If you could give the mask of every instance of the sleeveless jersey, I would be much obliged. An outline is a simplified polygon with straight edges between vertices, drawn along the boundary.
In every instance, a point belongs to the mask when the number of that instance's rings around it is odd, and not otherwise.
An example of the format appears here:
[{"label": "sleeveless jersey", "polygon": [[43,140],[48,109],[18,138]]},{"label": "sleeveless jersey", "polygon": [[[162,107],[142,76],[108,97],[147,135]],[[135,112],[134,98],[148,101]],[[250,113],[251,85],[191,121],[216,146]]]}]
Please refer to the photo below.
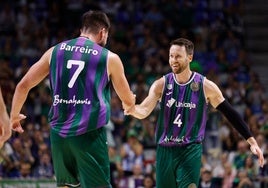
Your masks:
[{"label": "sleeveless jersey", "polygon": [[164,146],[182,146],[187,145],[191,143],[200,143],[204,138],[206,123],[207,109],[207,105],[203,89],[203,84],[204,76],[194,71],[189,81],[185,84],[180,84],[177,82],[174,74],[170,73],[164,76],[165,82],[162,97],[160,103],[160,111],[157,123],[156,130],[156,140],[159,145]]},{"label": "sleeveless jersey", "polygon": [[50,62],[50,82],[52,93],[52,100],[53,100],[49,114],[49,121],[52,131],[63,137],[75,136],[83,134],[89,131],[97,129],[107,124],[110,117],[110,84],[107,72],[107,62],[108,50],[82,36],[74,39],[62,42],[56,45],[53,50]]}]

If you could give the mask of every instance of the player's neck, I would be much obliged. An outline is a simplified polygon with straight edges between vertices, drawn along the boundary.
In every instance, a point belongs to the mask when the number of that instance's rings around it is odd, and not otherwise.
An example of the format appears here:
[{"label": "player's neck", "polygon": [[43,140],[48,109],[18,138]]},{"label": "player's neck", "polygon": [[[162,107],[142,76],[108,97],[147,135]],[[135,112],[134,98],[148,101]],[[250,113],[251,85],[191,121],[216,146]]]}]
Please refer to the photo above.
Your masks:
[{"label": "player's neck", "polygon": [[193,73],[191,70],[185,70],[185,71],[178,74],[175,74],[176,79],[178,83],[183,84],[187,83],[191,78]]},{"label": "player's neck", "polygon": [[82,35],[79,36],[83,38],[89,39],[89,37]]},{"label": "player's neck", "polygon": [[94,42],[98,42],[96,40],[96,36],[95,36],[91,34],[81,33],[80,36],[81,37],[88,39]]}]

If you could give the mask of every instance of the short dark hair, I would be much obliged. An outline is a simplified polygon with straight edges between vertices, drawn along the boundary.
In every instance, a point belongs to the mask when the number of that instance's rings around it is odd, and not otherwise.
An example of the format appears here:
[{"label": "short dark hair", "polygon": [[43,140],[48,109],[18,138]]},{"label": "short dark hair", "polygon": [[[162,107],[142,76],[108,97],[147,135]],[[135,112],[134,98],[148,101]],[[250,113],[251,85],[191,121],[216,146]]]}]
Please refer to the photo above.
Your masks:
[{"label": "short dark hair", "polygon": [[193,55],[194,51],[194,46],[193,42],[185,38],[180,38],[176,39],[172,41],[171,40],[170,46],[174,45],[185,46],[186,52],[188,55]]},{"label": "short dark hair", "polygon": [[107,30],[109,30],[111,25],[110,26],[110,21],[108,17],[104,12],[97,10],[92,10],[85,12],[82,16],[82,24],[81,28],[84,32],[96,34],[102,29],[104,28]]}]

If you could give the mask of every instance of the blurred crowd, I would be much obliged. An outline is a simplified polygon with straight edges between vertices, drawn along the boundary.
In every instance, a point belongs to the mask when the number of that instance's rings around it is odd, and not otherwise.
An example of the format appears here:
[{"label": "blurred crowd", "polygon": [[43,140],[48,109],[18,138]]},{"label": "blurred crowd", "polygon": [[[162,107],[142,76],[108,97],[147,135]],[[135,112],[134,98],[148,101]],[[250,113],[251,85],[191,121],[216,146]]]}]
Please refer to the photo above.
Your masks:
[{"label": "blurred crowd", "polygon": [[[244,47],[245,35],[243,20],[243,0],[226,0],[222,1],[206,0],[149,0],[145,1],[115,0],[101,0],[97,1],[83,0],[10,0],[0,2],[0,84],[8,110],[10,110],[13,93],[16,85],[32,64],[51,46],[63,40],[78,36],[81,14],[90,9],[100,9],[106,12],[111,19],[112,26],[107,47],[112,51],[118,53],[124,64],[126,75],[131,87],[137,98],[137,103],[141,102],[148,93],[148,89],[154,80],[162,76],[170,70],[168,62],[169,42],[177,37],[185,37],[191,39],[195,45],[194,61],[190,64],[192,69],[205,75],[219,85],[225,96],[246,121],[268,160],[268,153],[267,143],[268,135],[268,105],[267,94],[261,82],[257,73],[251,69],[254,65]],[[112,116],[107,128],[111,166],[112,184],[117,188],[148,187],[155,187],[155,152],[154,129],[157,119],[158,108],[146,119],[140,120],[124,115],[120,101],[112,90]],[[248,145],[244,139],[232,128],[227,120],[215,109],[210,108],[206,137],[204,141],[203,163],[199,188],[220,187],[226,188],[257,187],[268,187],[268,164],[259,169],[257,158],[251,155]],[[22,123],[25,132],[21,134],[13,133],[12,137],[0,151],[0,177],[18,179],[54,178],[50,149],[49,132],[50,127],[47,121],[47,116],[51,102],[49,83],[48,78],[31,90],[22,111],[27,117]]]}]

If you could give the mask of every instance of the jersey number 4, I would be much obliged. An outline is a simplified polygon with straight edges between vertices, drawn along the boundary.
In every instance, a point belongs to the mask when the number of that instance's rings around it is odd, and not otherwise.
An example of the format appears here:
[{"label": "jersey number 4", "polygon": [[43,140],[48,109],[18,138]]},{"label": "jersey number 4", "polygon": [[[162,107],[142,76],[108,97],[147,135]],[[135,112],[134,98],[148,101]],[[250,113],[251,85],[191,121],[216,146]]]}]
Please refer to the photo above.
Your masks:
[{"label": "jersey number 4", "polygon": [[173,120],[173,124],[178,125],[176,126],[181,127],[182,123],[181,118],[181,114],[178,114],[174,121]]},{"label": "jersey number 4", "polygon": [[76,60],[68,60],[67,63],[67,68],[70,69],[74,66],[76,68],[74,73],[69,82],[68,85],[69,88],[72,88],[79,75],[84,68],[85,64],[85,62],[84,61]]}]

